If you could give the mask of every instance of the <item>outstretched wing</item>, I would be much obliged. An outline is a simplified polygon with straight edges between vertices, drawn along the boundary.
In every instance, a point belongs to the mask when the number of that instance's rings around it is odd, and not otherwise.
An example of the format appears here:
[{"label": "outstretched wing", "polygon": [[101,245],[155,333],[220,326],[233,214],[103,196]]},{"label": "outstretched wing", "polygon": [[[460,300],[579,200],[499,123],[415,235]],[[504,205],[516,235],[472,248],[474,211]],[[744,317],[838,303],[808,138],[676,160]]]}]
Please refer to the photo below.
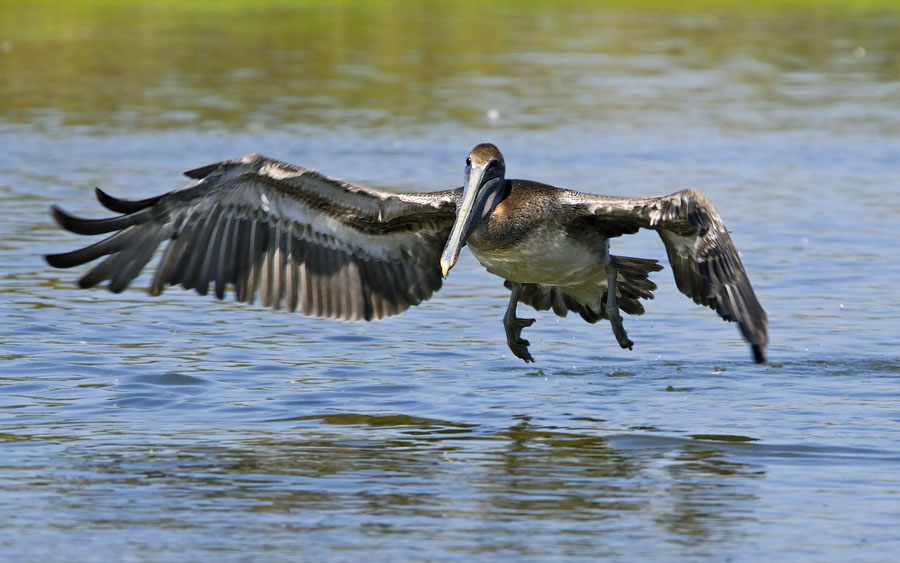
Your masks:
[{"label": "outstretched wing", "polygon": [[163,195],[139,201],[118,200],[97,189],[95,194],[102,205],[123,215],[97,220],[76,218],[55,207],[52,214],[63,228],[81,235],[111,234],[107,238],[80,250],[45,257],[50,265],[61,268],[77,266],[106,256],[78,282],[84,289],[108,281],[111,292],[122,292],[149,262],[160,245],[167,242],[149,289],[152,296],[161,293],[166,285],[179,285],[205,295],[212,284],[217,298],[223,298],[229,285],[233,286],[237,300],[251,303],[257,292],[264,307],[299,309],[308,315],[346,320],[372,320],[396,314],[427,299],[441,287],[439,256],[451,228],[461,190],[416,194],[397,194],[349,184],[306,169],[255,155],[251,155],[185,172],[198,182]]},{"label": "outstretched wing", "polygon": [[599,227],[610,236],[636,232],[640,228],[650,228],[658,232],[665,246],[678,289],[697,303],[712,308],[726,321],[737,322],[743,335],[750,343],[757,362],[765,362],[765,347],[768,341],[766,313],[759,303],[742,264],[738,251],[714,206],[706,196],[696,190],[683,190],[667,196],[640,198],[623,198],[576,194],[569,196],[569,204],[584,206],[599,222]]}]

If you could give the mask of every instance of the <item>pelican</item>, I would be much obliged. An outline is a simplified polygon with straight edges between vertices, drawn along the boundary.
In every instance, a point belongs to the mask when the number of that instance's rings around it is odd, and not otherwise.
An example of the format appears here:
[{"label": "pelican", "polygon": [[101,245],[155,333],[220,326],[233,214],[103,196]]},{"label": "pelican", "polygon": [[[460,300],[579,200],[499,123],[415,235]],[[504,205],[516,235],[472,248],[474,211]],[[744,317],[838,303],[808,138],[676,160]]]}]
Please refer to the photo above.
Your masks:
[{"label": "pelican", "polygon": [[180,285],[204,295],[211,289],[220,300],[231,286],[238,301],[252,303],[256,294],[263,306],[345,321],[382,319],[397,314],[432,297],[455,264],[464,245],[489,272],[503,278],[511,293],[503,322],[509,349],[524,362],[534,362],[521,331],[535,322],[516,316],[519,303],[565,316],[571,310],[592,324],[606,318],[620,347],[632,349],[620,311],[637,316],[645,312],[641,299],[652,299],[656,285],[648,276],[664,268],[657,260],[610,255],[610,239],[646,228],[656,231],[663,241],[678,289],[698,304],[712,308],[725,320],[737,323],[757,363],[765,362],[767,316],[756,297],[728,231],[708,197],[692,189],[663,196],[636,198],[600,196],[563,189],[532,181],[505,179],[505,160],[497,147],[487,143],[476,146],[466,158],[463,187],[430,193],[395,193],[347,183],[308,169],[253,154],[184,172],[196,182],[165,194],[137,201],[118,199],[96,188],[98,202],[119,216],[103,219],[79,219],[54,206],[51,213],[62,228],[80,235],[108,234],[105,239],[75,251],[45,256],[51,267],[68,268],[106,257],[80,278],[79,286],[86,289],[107,281],[111,292],[123,292],[149,262],[161,244],[166,243],[148,290],[158,296],[167,285]]}]

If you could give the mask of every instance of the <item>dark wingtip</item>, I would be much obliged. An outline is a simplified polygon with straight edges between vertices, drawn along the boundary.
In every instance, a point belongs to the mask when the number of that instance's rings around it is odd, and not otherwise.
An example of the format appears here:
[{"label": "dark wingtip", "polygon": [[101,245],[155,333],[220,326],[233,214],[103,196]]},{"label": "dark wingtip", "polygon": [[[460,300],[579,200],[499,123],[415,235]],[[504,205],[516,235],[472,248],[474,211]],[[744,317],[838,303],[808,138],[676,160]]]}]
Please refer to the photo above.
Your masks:
[{"label": "dark wingtip", "polygon": [[194,179],[203,179],[218,168],[220,167],[220,163],[215,163],[186,171],[182,173],[188,177]]},{"label": "dark wingtip", "polygon": [[94,190],[96,199],[106,208],[112,211],[119,212],[126,212],[119,209],[120,200],[111,196],[98,187],[95,187]]},{"label": "dark wingtip", "polygon": [[51,206],[51,214],[54,220],[63,228],[67,230],[72,231],[70,227],[72,224],[79,221],[79,219],[69,214],[55,204]]},{"label": "dark wingtip", "polygon": [[153,197],[141,200],[127,200],[114,197],[108,194],[98,187],[95,187],[95,195],[97,199],[105,208],[118,213],[130,214],[141,210],[154,204],[159,200],[161,196]]},{"label": "dark wingtip", "polygon": [[766,357],[764,349],[764,346],[756,344],[752,345],[752,349],[754,357],[754,359],[757,364],[761,364],[766,362]]},{"label": "dark wingtip", "polygon": [[[56,205],[51,206],[51,213],[56,222],[64,229],[77,234],[86,235],[94,235],[103,234],[123,229],[130,226],[144,222],[150,217],[150,212],[142,201],[141,203],[142,213],[132,213],[105,219],[86,219],[73,216],[64,211]],[[139,202],[123,202],[130,206],[135,205]]]},{"label": "dark wingtip", "polygon": [[44,255],[44,259],[51,267],[58,268],[68,268],[71,264],[64,257],[69,253],[63,253],[59,254],[52,254]]}]

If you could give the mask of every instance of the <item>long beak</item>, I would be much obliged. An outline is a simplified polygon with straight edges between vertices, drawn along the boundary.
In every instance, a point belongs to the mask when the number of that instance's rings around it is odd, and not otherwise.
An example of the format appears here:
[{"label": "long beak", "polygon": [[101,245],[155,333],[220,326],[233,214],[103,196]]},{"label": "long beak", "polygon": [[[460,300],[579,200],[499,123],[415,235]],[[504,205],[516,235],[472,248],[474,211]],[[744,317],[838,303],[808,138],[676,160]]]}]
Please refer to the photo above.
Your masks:
[{"label": "long beak", "polygon": [[482,214],[476,203],[481,188],[485,170],[479,167],[470,167],[463,191],[462,200],[457,210],[457,215],[441,257],[440,262],[443,278],[447,276],[450,269],[456,264],[460,252],[465,243],[467,238],[477,225],[477,221],[480,220]]}]

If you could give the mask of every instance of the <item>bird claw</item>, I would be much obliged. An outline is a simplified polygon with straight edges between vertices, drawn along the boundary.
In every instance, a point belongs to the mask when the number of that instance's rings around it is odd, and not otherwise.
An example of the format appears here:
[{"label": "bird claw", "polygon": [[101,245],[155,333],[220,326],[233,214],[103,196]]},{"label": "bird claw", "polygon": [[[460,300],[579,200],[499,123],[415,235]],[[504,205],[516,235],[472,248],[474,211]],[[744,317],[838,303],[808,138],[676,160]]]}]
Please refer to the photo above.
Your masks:
[{"label": "bird claw", "polygon": [[524,319],[513,317],[512,319],[508,319],[505,324],[507,335],[508,346],[515,356],[527,362],[535,362],[527,348],[531,343],[527,340],[522,338],[521,333],[524,328],[532,325],[536,319]]},{"label": "bird claw", "polygon": [[527,363],[533,363],[534,359],[527,349],[528,343],[527,341],[520,341],[518,342],[509,344],[510,349],[515,356],[523,360]]}]

